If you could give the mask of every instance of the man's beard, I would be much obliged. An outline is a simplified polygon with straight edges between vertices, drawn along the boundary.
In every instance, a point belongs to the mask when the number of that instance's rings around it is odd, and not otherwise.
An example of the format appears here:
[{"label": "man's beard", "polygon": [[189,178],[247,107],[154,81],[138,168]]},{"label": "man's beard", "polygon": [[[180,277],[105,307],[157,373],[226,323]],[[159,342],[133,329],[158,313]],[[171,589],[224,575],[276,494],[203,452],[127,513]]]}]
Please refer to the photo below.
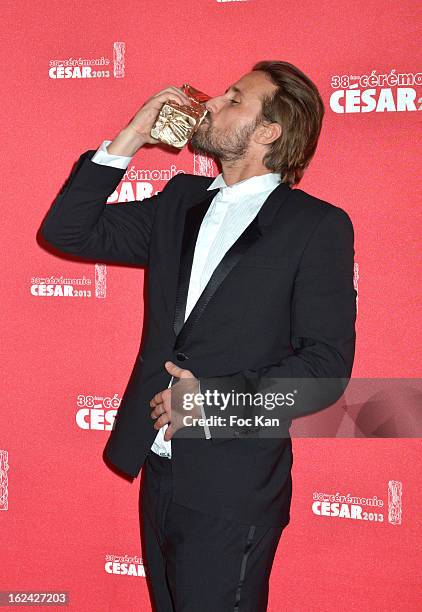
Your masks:
[{"label": "man's beard", "polygon": [[261,120],[259,116],[253,120],[239,128],[224,132],[216,130],[213,125],[210,117],[207,117],[190,139],[190,143],[195,152],[202,153],[206,155],[214,157],[222,161],[234,161],[244,157],[248,149],[250,138]]}]

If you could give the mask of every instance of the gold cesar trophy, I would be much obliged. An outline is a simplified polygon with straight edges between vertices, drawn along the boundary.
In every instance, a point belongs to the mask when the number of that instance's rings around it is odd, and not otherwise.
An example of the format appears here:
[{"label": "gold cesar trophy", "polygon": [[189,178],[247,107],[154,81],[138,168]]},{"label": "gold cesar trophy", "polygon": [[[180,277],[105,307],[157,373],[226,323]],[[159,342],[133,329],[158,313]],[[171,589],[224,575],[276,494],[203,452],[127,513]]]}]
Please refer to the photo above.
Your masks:
[{"label": "gold cesar trophy", "polygon": [[152,137],[161,141],[174,147],[181,148],[186,145],[205,117],[208,112],[203,103],[210,99],[210,96],[192,87],[188,84],[183,84],[181,88],[191,101],[191,105],[181,105],[173,101],[169,101],[164,104],[150,133]]}]

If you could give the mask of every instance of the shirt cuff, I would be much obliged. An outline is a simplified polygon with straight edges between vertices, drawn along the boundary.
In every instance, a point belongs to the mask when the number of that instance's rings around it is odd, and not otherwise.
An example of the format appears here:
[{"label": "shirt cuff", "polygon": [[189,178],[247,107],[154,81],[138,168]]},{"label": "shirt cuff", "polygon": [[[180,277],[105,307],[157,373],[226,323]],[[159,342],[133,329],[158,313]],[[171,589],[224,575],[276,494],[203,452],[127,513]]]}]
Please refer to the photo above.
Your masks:
[{"label": "shirt cuff", "polygon": [[[207,424],[204,424],[204,428],[205,436],[206,439],[211,439],[211,435],[209,427]],[[201,415],[205,423],[206,415],[204,409],[203,403],[200,403],[200,407]],[[200,394],[201,394],[201,390],[200,379],[198,379],[199,393]]]},{"label": "shirt cuff", "polygon": [[133,157],[110,154],[107,150],[107,146],[113,141],[109,140],[104,140],[100,146],[91,159],[94,162],[100,165],[104,165],[113,167],[126,170]]}]

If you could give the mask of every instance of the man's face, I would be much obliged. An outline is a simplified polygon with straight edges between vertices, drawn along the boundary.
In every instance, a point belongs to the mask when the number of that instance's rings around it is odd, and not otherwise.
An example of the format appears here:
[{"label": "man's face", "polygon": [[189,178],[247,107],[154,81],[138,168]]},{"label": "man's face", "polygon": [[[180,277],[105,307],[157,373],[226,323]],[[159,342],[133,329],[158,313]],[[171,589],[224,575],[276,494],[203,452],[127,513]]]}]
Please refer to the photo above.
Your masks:
[{"label": "man's face", "polygon": [[259,117],[262,109],[261,102],[264,95],[273,93],[276,88],[263,71],[252,71],[242,77],[222,94],[211,99],[204,104],[209,112],[191,139],[191,146],[197,152],[216,157],[221,161],[231,161],[245,157],[253,145],[252,138],[259,123]]}]

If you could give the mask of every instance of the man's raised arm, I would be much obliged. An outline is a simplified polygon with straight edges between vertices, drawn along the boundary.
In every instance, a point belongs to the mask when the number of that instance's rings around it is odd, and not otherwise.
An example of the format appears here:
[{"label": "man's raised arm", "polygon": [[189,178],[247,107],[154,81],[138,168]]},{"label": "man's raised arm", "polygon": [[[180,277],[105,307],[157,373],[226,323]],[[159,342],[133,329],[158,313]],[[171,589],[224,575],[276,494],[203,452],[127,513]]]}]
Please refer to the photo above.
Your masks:
[{"label": "man's raised arm", "polygon": [[[169,180],[162,192],[141,202],[135,201],[116,206],[107,204],[107,200],[119,184],[125,172],[124,163],[119,168],[109,164],[97,163],[92,159],[99,151],[89,150],[80,156],[74,169],[57,196],[41,225],[40,231],[45,240],[60,251],[86,259],[92,259],[98,262],[130,264],[143,266],[148,264],[149,242],[157,205],[168,199],[178,175]],[[150,136],[150,131],[163,104],[170,99],[182,104],[190,104],[189,98],[179,88],[171,86],[148,99],[128,124],[107,147],[107,154],[131,159],[145,143],[156,144],[160,142]]]}]

